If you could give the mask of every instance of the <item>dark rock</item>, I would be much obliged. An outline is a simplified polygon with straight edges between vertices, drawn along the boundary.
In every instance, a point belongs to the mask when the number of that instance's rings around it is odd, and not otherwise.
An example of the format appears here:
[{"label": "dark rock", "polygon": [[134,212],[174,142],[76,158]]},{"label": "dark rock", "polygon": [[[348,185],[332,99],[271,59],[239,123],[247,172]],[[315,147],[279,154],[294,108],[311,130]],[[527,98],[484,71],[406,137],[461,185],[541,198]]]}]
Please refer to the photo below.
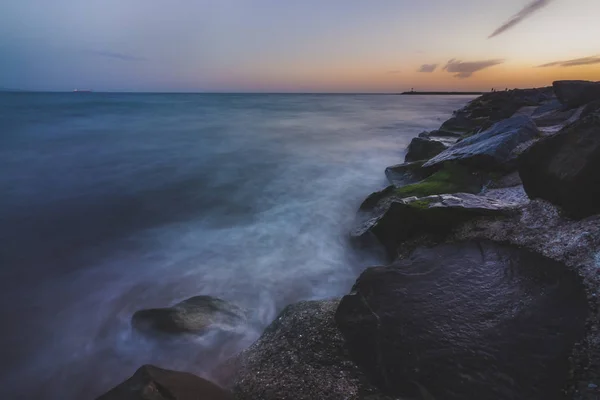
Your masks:
[{"label": "dark rock", "polygon": [[133,327],[143,332],[150,332],[168,334],[195,333],[202,333],[209,329],[233,330],[237,327],[246,323],[246,318],[244,310],[226,301],[209,296],[196,296],[167,308],[150,309],[137,311],[132,318]]},{"label": "dark rock", "polygon": [[496,124],[486,131],[464,139],[427,162],[422,166],[425,168],[432,167],[448,161],[454,161],[466,165],[487,170],[509,170],[515,166],[517,155],[515,151],[519,145],[536,138],[539,134],[537,127],[530,117],[520,115],[507,119]]},{"label": "dark rock", "polygon": [[342,336],[334,321],[334,316],[339,300],[301,302],[287,307],[281,314],[265,331],[259,340],[238,357],[239,371],[233,390],[236,400],[279,400],[283,399],[304,400],[328,399],[333,400],[386,399],[368,380],[363,373],[350,358]]},{"label": "dark rock", "polygon": [[366,200],[362,203],[359,209],[361,211],[369,211],[375,209],[382,199],[392,196],[395,192],[396,186],[390,185],[383,190],[375,192],[368,196]]},{"label": "dark rock", "polygon": [[420,198],[415,197],[392,201],[387,210],[382,216],[373,218],[364,222],[352,231],[351,236],[356,239],[368,240],[373,235],[385,248],[391,258],[395,258],[398,246],[408,240],[424,234],[441,237],[446,235],[456,226],[473,218],[483,216],[497,216],[508,215],[514,212],[516,205],[490,198],[466,193],[457,193],[431,196]]},{"label": "dark rock", "polygon": [[519,172],[529,198],[542,198],[558,205],[570,215],[578,218],[600,213],[600,113],[593,113],[573,124],[569,125],[553,136],[542,139],[530,148],[520,157]]},{"label": "dark rock", "polygon": [[232,400],[231,394],[213,383],[189,373],[166,370],[149,365],[145,365],[136,371],[133,376],[104,395],[100,396],[97,400]]},{"label": "dark rock", "polygon": [[354,359],[369,375],[373,382],[390,394],[404,398],[513,400],[518,399],[539,400],[563,398],[563,390],[569,378],[569,358],[576,342],[584,338],[587,313],[587,300],[581,280],[563,265],[517,248],[496,245],[485,242],[471,242],[416,250],[409,258],[389,267],[370,268],[359,277],[350,295],[344,297],[336,313],[336,319]]},{"label": "dark rock", "polygon": [[399,187],[420,181],[432,174],[435,170],[428,169],[426,170],[422,168],[424,161],[416,161],[418,162],[405,163],[389,167],[386,168],[385,173],[388,180],[393,186]]},{"label": "dark rock", "polygon": [[447,148],[442,142],[424,138],[417,137],[412,139],[411,143],[409,144],[405,158],[405,162],[410,162],[422,160],[427,160],[435,156],[443,151]]},{"label": "dark rock", "polygon": [[553,84],[554,90],[559,101],[566,106],[570,108],[575,108],[596,100],[600,100],[600,82],[582,81],[574,80],[556,81]]}]

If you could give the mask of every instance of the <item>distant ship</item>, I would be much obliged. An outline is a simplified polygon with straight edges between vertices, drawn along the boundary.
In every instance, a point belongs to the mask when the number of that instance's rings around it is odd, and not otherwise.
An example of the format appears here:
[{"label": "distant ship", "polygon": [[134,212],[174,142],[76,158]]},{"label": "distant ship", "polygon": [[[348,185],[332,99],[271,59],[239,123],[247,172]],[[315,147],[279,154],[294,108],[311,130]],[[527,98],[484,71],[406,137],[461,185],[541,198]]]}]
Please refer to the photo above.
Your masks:
[{"label": "distant ship", "polygon": [[88,93],[93,91],[90,89],[74,89],[73,92],[79,92]]}]

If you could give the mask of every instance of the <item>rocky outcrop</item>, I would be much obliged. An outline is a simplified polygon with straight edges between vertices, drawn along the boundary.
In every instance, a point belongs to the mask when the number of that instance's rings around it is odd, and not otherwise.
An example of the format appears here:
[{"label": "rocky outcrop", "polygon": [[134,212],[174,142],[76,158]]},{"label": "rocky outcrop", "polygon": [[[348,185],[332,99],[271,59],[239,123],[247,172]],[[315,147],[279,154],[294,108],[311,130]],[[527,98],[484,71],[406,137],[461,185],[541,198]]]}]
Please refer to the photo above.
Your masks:
[{"label": "rocky outcrop", "polygon": [[430,160],[422,166],[425,168],[434,167],[440,164],[451,161],[472,167],[487,170],[509,170],[515,167],[517,155],[516,149],[522,144],[538,137],[539,132],[535,124],[529,116],[519,115],[500,122],[496,124],[486,131],[467,138],[459,142]]},{"label": "rocky outcrop", "polygon": [[149,365],[145,365],[136,371],[132,377],[100,397],[96,400],[234,400],[230,393],[209,381],[189,373],[166,370]]},{"label": "rocky outcrop", "polygon": [[557,81],[553,83],[554,90],[557,97],[561,103],[570,108],[575,108],[586,104],[596,100],[600,100],[600,82],[581,81],[575,80],[571,80],[567,81]]},{"label": "rocky outcrop", "polygon": [[429,196],[420,198],[415,197],[392,201],[387,211],[381,216],[373,218],[360,224],[351,234],[355,238],[367,242],[372,234],[384,246],[390,257],[395,258],[398,246],[404,242],[421,235],[440,237],[447,235],[454,227],[473,218],[483,216],[498,216],[507,215],[515,211],[516,205],[491,198],[465,193]]},{"label": "rocky outcrop", "polygon": [[411,162],[423,160],[428,160],[433,157],[445,150],[448,147],[442,143],[442,142],[425,138],[417,137],[412,139],[411,143],[409,144],[405,158],[405,162]]},{"label": "rocky outcrop", "polygon": [[334,321],[334,316],[339,300],[325,300],[327,301],[301,302],[287,307],[265,331],[259,340],[239,356],[238,363],[239,372],[233,389],[236,400],[279,400],[283,399],[304,400],[326,399],[331,400],[383,400],[388,399],[374,387],[359,368],[351,359],[345,346],[343,338]]},{"label": "rocky outcrop", "polygon": [[196,296],[167,308],[150,309],[137,311],[132,318],[132,326],[143,333],[176,334],[200,334],[210,329],[218,329],[232,331],[246,323],[245,311],[237,306],[223,300],[209,296]]},{"label": "rocky outcrop", "polygon": [[452,399],[561,399],[569,377],[568,359],[577,341],[583,339],[587,314],[587,301],[581,280],[561,264],[519,249],[482,242],[470,242],[417,249],[411,256],[388,267],[370,268],[361,275],[350,294],[344,297],[336,313],[336,321],[345,338],[353,359],[366,371],[373,382],[390,394],[405,398]]},{"label": "rocky outcrop", "polygon": [[553,136],[545,138],[534,145],[520,157],[519,172],[527,194],[532,198],[542,198],[558,205],[570,215],[579,218],[595,214],[600,212],[600,113],[593,113],[575,123],[568,126]]},{"label": "rocky outcrop", "polygon": [[477,133],[487,129],[496,123],[512,116],[524,107],[533,106],[539,106],[553,100],[553,92],[551,87],[539,89],[526,89],[487,93],[470,102],[467,106],[456,112],[454,116],[443,124],[440,129],[442,131],[449,131],[469,135]]}]

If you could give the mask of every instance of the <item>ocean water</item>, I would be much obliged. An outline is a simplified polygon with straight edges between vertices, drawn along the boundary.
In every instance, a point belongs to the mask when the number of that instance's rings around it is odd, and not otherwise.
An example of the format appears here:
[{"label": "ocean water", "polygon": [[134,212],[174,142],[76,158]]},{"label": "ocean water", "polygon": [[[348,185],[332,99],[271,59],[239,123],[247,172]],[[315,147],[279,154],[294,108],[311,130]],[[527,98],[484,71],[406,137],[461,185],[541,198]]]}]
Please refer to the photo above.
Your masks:
[{"label": "ocean water", "polygon": [[[141,365],[147,363],[213,377],[217,364],[252,343],[285,305],[301,300],[345,295],[362,269],[380,262],[377,254],[361,253],[350,246],[348,236],[358,206],[368,194],[385,186],[384,167],[402,162],[407,144],[421,131],[434,129],[472,97],[364,95],[330,95],[66,94],[0,93],[0,348],[0,393],[11,399],[93,399],[132,374]],[[214,295],[249,309],[251,324],[224,345],[214,333],[194,339],[162,341],[144,337],[131,331],[130,318],[137,309],[163,307],[199,294]]]}]

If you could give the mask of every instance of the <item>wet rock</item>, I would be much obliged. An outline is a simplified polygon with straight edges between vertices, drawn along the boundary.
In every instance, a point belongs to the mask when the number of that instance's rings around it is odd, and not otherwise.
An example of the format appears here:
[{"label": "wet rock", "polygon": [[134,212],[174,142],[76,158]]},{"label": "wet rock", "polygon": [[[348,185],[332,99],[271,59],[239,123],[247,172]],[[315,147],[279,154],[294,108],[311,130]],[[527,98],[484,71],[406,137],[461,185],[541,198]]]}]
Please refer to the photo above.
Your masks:
[{"label": "wet rock", "polygon": [[370,268],[361,275],[350,294],[344,297],[336,313],[336,320],[354,359],[377,385],[392,395],[409,398],[462,399],[518,399],[539,400],[563,398],[562,391],[569,377],[569,358],[576,342],[584,338],[587,313],[587,301],[581,280],[561,264],[519,249],[482,242],[471,242],[418,249],[409,257],[389,267]]},{"label": "wet rock", "polygon": [[405,163],[389,167],[386,168],[385,173],[388,180],[393,186],[399,187],[420,181],[430,175],[435,171],[428,169],[426,170],[422,168],[424,161],[416,161],[418,162]]},{"label": "wet rock", "polygon": [[359,209],[361,211],[370,211],[375,209],[380,202],[384,199],[394,195],[396,187],[391,185],[380,191],[375,192],[368,196],[366,200],[362,203]]},{"label": "wet rock", "polygon": [[136,371],[132,377],[100,397],[96,400],[231,400],[233,399],[230,393],[211,382],[189,373],[166,370],[149,365],[145,365]]},{"label": "wet rock", "polygon": [[381,216],[365,221],[354,229],[351,234],[353,238],[368,241],[372,235],[383,245],[391,258],[395,258],[398,246],[408,240],[424,234],[441,237],[446,235],[456,226],[473,218],[484,216],[497,216],[508,215],[514,212],[517,205],[492,198],[464,193],[429,196],[420,198],[415,197],[392,201],[386,212]]},{"label": "wet rock", "polygon": [[143,333],[180,334],[188,333],[195,334],[205,333],[208,329],[218,329],[230,331],[246,323],[245,311],[237,306],[223,300],[209,296],[196,296],[167,308],[150,309],[137,311],[132,318],[132,326]]},{"label": "wet rock", "polygon": [[456,162],[476,168],[488,170],[509,170],[515,166],[517,155],[515,151],[520,144],[533,140],[540,134],[536,126],[530,117],[519,115],[500,122],[483,132],[465,139],[452,146],[424,164],[424,168],[432,167],[450,161]]},{"label": "wet rock", "polygon": [[596,82],[576,80],[567,80],[563,81],[557,81],[553,83],[554,90],[559,101],[566,106],[570,108],[575,108],[600,99],[600,82]]},{"label": "wet rock", "polygon": [[259,340],[239,356],[239,372],[233,389],[236,400],[279,400],[284,399],[305,400],[328,399],[332,400],[387,399],[371,384],[363,373],[350,358],[342,336],[334,321],[334,316],[339,300],[327,300],[325,301],[301,302],[287,307],[275,321],[265,331]]},{"label": "wet rock", "polygon": [[578,218],[600,213],[600,146],[600,113],[594,113],[568,126],[556,134],[539,141],[525,152],[520,158],[519,165],[519,172],[529,198],[542,198],[558,205],[570,215]]},{"label": "wet rock", "polygon": [[412,139],[411,143],[409,144],[405,158],[405,162],[410,162],[422,160],[428,160],[433,157],[445,150],[448,147],[442,143],[442,142],[425,138],[417,137]]}]

